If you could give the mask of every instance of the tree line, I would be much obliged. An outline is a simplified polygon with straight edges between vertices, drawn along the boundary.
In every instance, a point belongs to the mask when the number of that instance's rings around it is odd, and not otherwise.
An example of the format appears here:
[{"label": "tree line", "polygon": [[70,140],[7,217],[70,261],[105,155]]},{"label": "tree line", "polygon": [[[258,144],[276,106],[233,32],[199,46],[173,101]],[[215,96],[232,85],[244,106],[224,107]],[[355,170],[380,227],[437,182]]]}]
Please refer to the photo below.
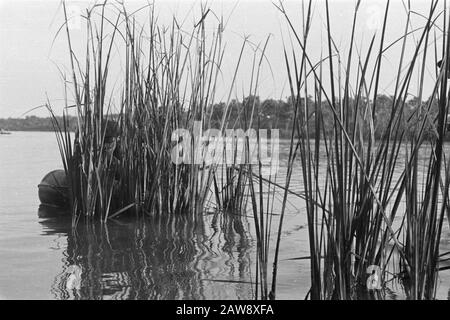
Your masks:
[{"label": "tree line", "polygon": [[[54,129],[50,117],[27,116],[24,118],[14,118],[0,119],[0,128],[5,130],[12,131],[53,131]],[[69,116],[69,127],[70,131],[76,131],[76,117],[72,116]],[[58,122],[62,124],[63,120],[61,116],[56,116]]]},{"label": "tree line", "polygon": [[[228,116],[225,128],[235,128],[248,129],[251,121],[251,128],[272,129],[278,129],[281,138],[287,138],[291,136],[295,118],[292,97],[282,100],[268,99],[261,101],[258,96],[248,96],[241,101],[232,100],[227,108],[226,104],[222,102],[210,106],[208,110],[210,121],[209,128],[221,128],[223,115],[226,111]],[[377,103],[351,100],[346,102],[345,114],[343,118],[348,120],[345,122],[350,135],[355,119],[356,106],[359,108],[359,115],[368,121],[366,117],[371,116],[372,130],[375,138],[380,139],[389,123],[392,116],[392,110],[395,102],[392,97],[385,95],[380,95],[375,99]],[[434,100],[430,105],[430,100],[420,103],[416,97],[407,101],[405,106],[400,106],[403,111],[401,120],[395,122],[396,129],[402,130],[407,136],[415,133],[417,129],[417,125],[425,115],[429,116],[424,131],[426,137],[432,136],[439,108]],[[320,106],[316,106],[311,97],[298,99],[300,107],[297,112],[309,112],[308,118],[310,127],[309,134],[316,134],[314,125],[316,108],[320,107],[321,123],[320,130],[329,136],[333,131],[333,126],[337,125],[335,121],[335,114],[326,101],[321,102]],[[9,131],[53,131],[51,117],[28,116],[24,118],[14,118],[0,119],[0,128]],[[77,125],[76,116],[68,116],[69,131],[75,131]],[[62,124],[62,117],[57,117],[58,122]]]}]

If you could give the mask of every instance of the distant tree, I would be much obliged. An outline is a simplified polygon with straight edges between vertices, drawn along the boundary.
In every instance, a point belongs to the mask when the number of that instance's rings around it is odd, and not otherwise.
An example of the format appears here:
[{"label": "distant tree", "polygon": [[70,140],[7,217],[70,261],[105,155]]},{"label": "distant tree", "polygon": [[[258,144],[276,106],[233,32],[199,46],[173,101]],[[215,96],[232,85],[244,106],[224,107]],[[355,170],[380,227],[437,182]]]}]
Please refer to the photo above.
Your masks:
[{"label": "distant tree", "polygon": [[[248,129],[252,113],[254,109],[252,127],[257,129],[259,120],[259,129],[279,129],[281,138],[290,138],[293,130],[295,110],[293,106],[297,106],[298,118],[308,121],[310,137],[314,137],[317,133],[315,124],[319,124],[320,134],[323,138],[323,132],[329,137],[333,136],[335,126],[339,125],[334,116],[338,116],[349,135],[353,134],[355,120],[360,122],[358,126],[366,138],[369,133],[371,116],[373,111],[373,122],[376,138],[381,139],[390,122],[395,121],[397,130],[405,131],[407,137],[412,135],[419,129],[419,125],[425,120],[424,134],[425,138],[433,138],[439,109],[436,100],[429,99],[421,102],[416,98],[409,99],[404,106],[398,106],[403,112],[400,118],[391,119],[394,105],[393,97],[385,95],[378,95],[375,104],[363,97],[356,100],[351,98],[347,101],[341,101],[337,98],[334,112],[327,101],[323,101],[318,104],[310,97],[289,97],[284,100],[269,99],[262,101],[259,96],[248,96],[239,101],[235,99],[231,100],[227,108],[226,102],[219,102],[212,105],[207,110],[210,121],[207,125],[212,128],[220,128],[226,111],[227,121],[226,128],[235,128]],[[24,118],[16,118],[0,119],[0,128],[12,131],[54,131],[50,118],[42,118],[34,116],[28,116]],[[75,117],[69,117],[69,127],[73,132],[76,128],[77,122]],[[188,116],[187,111],[180,120],[184,124],[184,118]],[[57,117],[58,121],[62,124],[62,117]],[[162,118],[165,111],[160,110]],[[309,113],[305,118],[306,109]],[[340,115],[341,109],[345,113]],[[135,121],[139,122],[138,115]],[[298,135],[297,128],[294,133]],[[400,116],[397,111],[396,117]]]}]

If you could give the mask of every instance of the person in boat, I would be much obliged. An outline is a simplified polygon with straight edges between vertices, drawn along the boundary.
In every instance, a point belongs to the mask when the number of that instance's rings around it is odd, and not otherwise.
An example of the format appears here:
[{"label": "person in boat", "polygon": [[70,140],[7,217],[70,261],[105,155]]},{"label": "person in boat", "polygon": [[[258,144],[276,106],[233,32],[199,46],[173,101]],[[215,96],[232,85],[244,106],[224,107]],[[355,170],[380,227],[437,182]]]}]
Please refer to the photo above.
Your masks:
[{"label": "person in boat", "polygon": [[[66,209],[70,207],[70,188],[67,176],[65,170],[54,170],[45,175],[38,187],[38,194],[42,206],[39,211],[40,213],[45,212],[44,208],[57,208]],[[113,188],[113,194],[117,194],[118,190],[118,183],[120,176],[118,168],[120,164],[119,131],[117,123],[112,120],[105,121],[104,137],[101,149],[101,158],[105,165],[107,171],[106,176],[110,177]],[[82,164],[81,149],[79,141],[79,132],[77,131],[75,135],[74,148],[74,152],[69,165],[72,171],[78,172]]]},{"label": "person in boat", "polygon": [[[118,125],[115,121],[111,120],[106,120],[104,127],[104,136],[103,143],[101,147],[101,153],[102,159],[107,165],[108,171],[116,171],[116,179],[120,178],[117,175],[118,174],[117,167],[120,162],[119,131]],[[73,167],[77,167],[82,164],[81,153],[81,149],[79,141],[79,132],[78,129],[75,136],[74,147],[74,154],[70,161],[71,161]]]}]

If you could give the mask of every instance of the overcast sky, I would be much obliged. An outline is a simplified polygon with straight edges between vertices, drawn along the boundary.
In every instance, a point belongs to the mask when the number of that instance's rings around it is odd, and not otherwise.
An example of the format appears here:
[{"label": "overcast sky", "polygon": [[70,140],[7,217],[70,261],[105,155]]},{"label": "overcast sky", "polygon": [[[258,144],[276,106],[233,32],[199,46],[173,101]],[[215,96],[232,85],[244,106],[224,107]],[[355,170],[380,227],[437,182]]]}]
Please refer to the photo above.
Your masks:
[{"label": "overcast sky", "polygon": [[[68,58],[66,38],[63,33],[51,44],[63,20],[63,14],[59,0],[36,0],[32,1],[0,0],[0,117],[18,117],[28,110],[45,102],[48,97],[59,114],[64,96],[62,83],[57,66],[62,70],[66,70]],[[263,43],[270,34],[270,39],[258,93],[262,99],[269,98],[284,98],[288,97],[286,69],[283,54],[283,39],[289,43],[285,20],[270,0],[218,0],[207,2],[217,15],[221,15],[226,19],[225,39],[227,43],[225,66],[223,76],[223,87],[231,82],[232,73],[227,71],[233,70],[244,36],[250,36],[250,41],[254,44]],[[333,38],[343,53],[347,48],[355,2],[351,0],[330,0],[330,10]],[[205,2],[188,0],[172,1],[156,1],[156,10],[161,24],[169,24],[173,15],[184,21],[187,29],[200,17],[200,4]],[[363,52],[367,50],[368,38],[381,27],[385,1],[364,1],[360,13],[357,34],[357,43],[361,43]],[[309,49],[314,59],[319,59],[321,52],[326,49],[326,31],[324,27],[324,1],[315,1],[313,26],[311,30]],[[389,51],[383,61],[381,92],[391,93],[396,74],[401,46],[398,44]],[[405,10],[401,0],[394,0],[390,9],[386,42],[391,42],[403,34],[405,21]],[[248,82],[250,71],[251,53],[249,49],[243,62],[233,95],[239,98],[243,96],[248,88]],[[301,0],[283,2],[289,14],[300,28],[301,22]],[[429,0],[413,0],[412,4],[415,11],[425,15],[429,12]],[[69,7],[74,13],[87,7],[93,1],[67,1]],[[429,78],[425,85],[425,92],[431,93],[434,63],[430,59],[429,70]],[[75,28],[72,32],[75,45],[83,43],[83,34]],[[124,2],[131,8],[138,8],[147,2],[134,0]],[[424,25],[424,19],[418,15],[414,15],[412,28]],[[225,96],[225,88],[219,89],[217,99],[222,100]],[[47,114],[42,110],[30,113],[42,116]]]}]

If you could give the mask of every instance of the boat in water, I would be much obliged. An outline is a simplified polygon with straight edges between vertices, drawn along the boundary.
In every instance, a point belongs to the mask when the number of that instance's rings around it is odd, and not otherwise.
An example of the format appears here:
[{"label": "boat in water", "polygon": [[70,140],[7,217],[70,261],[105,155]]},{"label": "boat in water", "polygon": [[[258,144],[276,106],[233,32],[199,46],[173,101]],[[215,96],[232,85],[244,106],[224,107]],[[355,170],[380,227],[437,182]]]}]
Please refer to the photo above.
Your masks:
[{"label": "boat in water", "polygon": [[69,208],[70,204],[70,191],[68,181],[66,174],[64,170],[53,170],[44,176],[44,177],[38,186],[38,194],[41,204],[47,207],[60,208]]},{"label": "boat in water", "polygon": [[1,128],[0,129],[0,134],[7,135],[11,134],[12,133],[8,131]]}]

